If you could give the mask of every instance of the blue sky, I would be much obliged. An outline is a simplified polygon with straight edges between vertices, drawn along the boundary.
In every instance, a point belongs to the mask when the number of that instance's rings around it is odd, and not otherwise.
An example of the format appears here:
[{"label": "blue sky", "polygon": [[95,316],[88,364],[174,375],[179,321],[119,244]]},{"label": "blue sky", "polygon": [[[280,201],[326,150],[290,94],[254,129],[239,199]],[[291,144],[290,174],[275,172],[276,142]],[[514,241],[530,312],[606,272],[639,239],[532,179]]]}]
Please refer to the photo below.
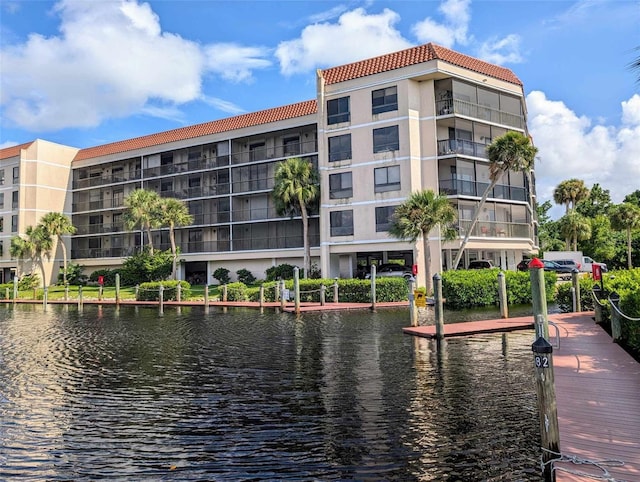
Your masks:
[{"label": "blue sky", "polygon": [[561,181],[576,176],[590,185],[597,182],[610,191],[615,202],[640,187],[640,74],[627,67],[640,52],[640,5],[639,1],[492,1],[488,0],[396,1],[148,1],[112,1],[64,0],[56,2],[0,0],[0,148],[40,138],[77,147],[86,147],[315,98],[315,69],[338,65],[431,41],[512,69],[523,80],[527,97],[529,127],[540,153],[536,173],[540,201],[551,199],[553,188]]}]

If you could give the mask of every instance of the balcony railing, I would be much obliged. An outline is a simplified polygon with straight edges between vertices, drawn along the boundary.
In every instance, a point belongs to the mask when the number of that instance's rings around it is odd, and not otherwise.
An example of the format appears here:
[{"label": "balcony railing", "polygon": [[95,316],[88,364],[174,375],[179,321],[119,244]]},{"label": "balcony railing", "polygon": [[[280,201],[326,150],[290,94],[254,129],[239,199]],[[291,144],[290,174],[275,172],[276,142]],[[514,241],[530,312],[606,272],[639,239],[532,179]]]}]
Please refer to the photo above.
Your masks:
[{"label": "balcony railing", "polygon": [[[482,197],[489,184],[480,182],[461,180],[439,180],[439,189],[441,194],[452,195],[465,195],[477,197]],[[507,185],[496,185],[488,197],[498,199],[504,199],[520,201],[526,201],[526,189],[522,187],[511,186]]]},{"label": "balcony railing", "polygon": [[441,156],[459,154],[483,158],[487,158],[486,149],[487,145],[467,140],[457,139],[438,140],[438,155]]},{"label": "balcony railing", "polygon": [[[531,225],[524,223],[490,222],[478,221],[470,236],[481,237],[508,238],[521,238],[532,239],[532,229]],[[465,236],[470,226],[472,221],[468,220],[459,220],[459,232],[461,236]]]},{"label": "balcony railing", "polygon": [[123,207],[124,203],[124,198],[120,198],[113,199],[107,199],[88,201],[82,201],[76,202],[72,204],[72,208],[74,213],[86,211],[93,211],[103,209],[107,209],[118,208]]},{"label": "balcony railing", "polygon": [[316,139],[294,143],[290,143],[286,145],[267,146],[249,150],[245,149],[239,150],[232,153],[232,164],[240,164],[265,160],[312,154],[318,151]]},{"label": "balcony railing", "polygon": [[502,111],[485,106],[457,99],[451,98],[447,99],[436,101],[436,111],[438,115],[444,115],[455,114],[464,116],[488,121],[494,123],[513,127],[521,129],[524,128],[524,117],[519,115]]},{"label": "balcony railing", "polygon": [[129,257],[140,251],[140,247],[134,247],[101,248],[78,248],[72,249],[71,258],[75,259],[100,258]]},{"label": "balcony railing", "polygon": [[[303,248],[303,239],[302,235],[297,235],[295,236],[267,237],[258,237],[234,238],[233,243],[233,251],[252,250],[279,249],[296,248]],[[319,235],[314,236],[310,236],[310,246],[319,246]]]},{"label": "balcony railing", "polygon": [[275,208],[270,206],[266,206],[259,208],[239,209],[233,211],[233,221],[246,221],[261,220],[279,217]]},{"label": "balcony railing", "polygon": [[275,182],[273,177],[258,177],[247,180],[234,181],[232,185],[233,190],[234,194],[248,192],[270,190],[274,188]]},{"label": "balcony railing", "polygon": [[73,189],[79,189],[123,182],[137,180],[141,178],[141,170],[133,170],[129,171],[125,171],[110,175],[106,175],[96,176],[79,179],[75,179],[73,182]]},{"label": "balcony railing", "polygon": [[81,235],[92,234],[105,233],[122,232],[124,229],[124,225],[121,223],[103,223],[101,224],[89,224],[75,225],[76,229],[76,233],[74,234]]},{"label": "balcony railing", "polygon": [[194,171],[205,170],[228,166],[230,157],[229,155],[220,156],[204,157],[193,160],[162,165],[143,169],[145,179],[149,178],[174,174],[185,173]]}]

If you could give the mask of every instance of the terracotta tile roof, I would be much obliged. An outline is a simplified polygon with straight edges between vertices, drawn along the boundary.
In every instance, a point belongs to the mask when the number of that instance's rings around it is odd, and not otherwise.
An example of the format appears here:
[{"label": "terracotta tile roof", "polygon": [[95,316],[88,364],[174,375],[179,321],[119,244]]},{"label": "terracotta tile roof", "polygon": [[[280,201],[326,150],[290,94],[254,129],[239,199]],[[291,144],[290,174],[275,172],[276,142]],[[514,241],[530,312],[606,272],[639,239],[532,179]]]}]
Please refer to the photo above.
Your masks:
[{"label": "terracotta tile roof", "polygon": [[317,103],[315,99],[294,104],[278,107],[257,112],[244,114],[228,118],[180,128],[116,142],[83,149],[79,151],[74,160],[82,160],[144,148],[233,130],[273,122],[309,115],[316,114],[317,110]]},{"label": "terracotta tile roof", "polygon": [[486,75],[518,85],[523,84],[511,70],[459,53],[432,43],[423,45],[341,66],[331,68],[321,71],[327,85],[354,79],[401,68],[433,60],[439,60]]},{"label": "terracotta tile roof", "polygon": [[0,159],[6,159],[14,157],[19,155],[21,150],[31,145],[35,141],[33,141],[22,144],[1,149],[0,150]]}]

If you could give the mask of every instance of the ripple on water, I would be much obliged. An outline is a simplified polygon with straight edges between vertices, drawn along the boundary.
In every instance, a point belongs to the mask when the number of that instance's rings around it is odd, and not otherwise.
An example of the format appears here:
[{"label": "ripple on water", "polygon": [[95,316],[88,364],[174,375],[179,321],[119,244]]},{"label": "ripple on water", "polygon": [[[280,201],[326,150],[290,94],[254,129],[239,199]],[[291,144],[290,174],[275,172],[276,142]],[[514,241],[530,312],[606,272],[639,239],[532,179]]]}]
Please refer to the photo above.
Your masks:
[{"label": "ripple on water", "polygon": [[530,358],[531,332],[509,334],[509,352],[503,356],[500,334],[447,340],[438,354],[433,342],[401,334],[409,315],[403,311],[306,314],[298,320],[289,314],[244,310],[212,311],[206,315],[199,308],[166,309],[163,318],[151,309],[85,307],[81,314],[74,308],[54,306],[46,312],[36,308],[0,307],[0,478],[20,477],[29,480],[94,480],[100,478],[127,480],[347,480],[539,480],[537,422]]}]

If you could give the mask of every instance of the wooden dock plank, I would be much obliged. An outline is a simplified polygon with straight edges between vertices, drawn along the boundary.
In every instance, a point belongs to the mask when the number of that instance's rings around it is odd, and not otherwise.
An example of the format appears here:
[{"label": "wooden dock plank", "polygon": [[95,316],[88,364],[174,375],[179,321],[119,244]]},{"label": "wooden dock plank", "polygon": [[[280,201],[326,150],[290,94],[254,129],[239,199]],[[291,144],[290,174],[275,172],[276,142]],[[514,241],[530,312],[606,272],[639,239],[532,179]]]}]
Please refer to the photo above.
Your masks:
[{"label": "wooden dock plank", "polygon": [[[560,449],[565,458],[576,457],[571,461],[556,462],[557,482],[583,482],[595,480],[626,481],[640,481],[640,364],[611,339],[607,332],[594,322],[592,312],[549,315],[549,320],[557,326],[559,334],[559,347],[554,349],[554,369],[560,438]],[[478,333],[509,331],[516,329],[532,329],[533,317],[528,317],[445,324],[445,336],[466,336]],[[431,338],[435,337],[435,326],[405,327],[402,332],[412,335]],[[550,341],[556,343],[556,329],[550,326]],[[578,460],[584,462],[604,462],[599,466],[588,463],[573,463]]]}]

